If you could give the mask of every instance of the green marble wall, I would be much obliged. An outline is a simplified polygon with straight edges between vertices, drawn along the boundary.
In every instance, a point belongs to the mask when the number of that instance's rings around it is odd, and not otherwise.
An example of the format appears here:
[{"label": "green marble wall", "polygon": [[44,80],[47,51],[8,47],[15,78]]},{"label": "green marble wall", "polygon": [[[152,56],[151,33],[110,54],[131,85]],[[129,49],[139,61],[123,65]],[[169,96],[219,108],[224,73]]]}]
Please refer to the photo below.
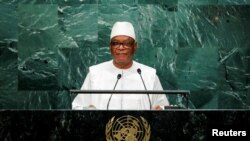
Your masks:
[{"label": "green marble wall", "polygon": [[[68,89],[80,89],[89,67],[90,66],[111,59],[109,51],[109,37],[111,28],[116,20],[127,20],[134,24],[139,45],[135,60],[150,66],[156,68],[164,89],[183,89],[191,91],[189,104],[192,109],[248,109],[250,105],[250,7],[250,0],[123,0],[11,0],[0,0],[0,109],[69,109],[74,95],[69,95]],[[185,100],[180,96],[169,96],[171,104],[185,106]]]}]

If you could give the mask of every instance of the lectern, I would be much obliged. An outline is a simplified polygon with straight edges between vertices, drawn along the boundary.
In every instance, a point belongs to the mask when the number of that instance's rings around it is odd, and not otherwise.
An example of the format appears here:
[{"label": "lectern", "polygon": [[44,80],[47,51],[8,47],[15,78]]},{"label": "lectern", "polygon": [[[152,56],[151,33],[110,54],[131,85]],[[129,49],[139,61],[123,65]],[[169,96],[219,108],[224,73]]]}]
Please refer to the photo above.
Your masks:
[{"label": "lectern", "polygon": [[[132,141],[136,140],[143,141],[147,141],[156,139],[154,134],[151,135],[151,132],[155,133],[156,129],[163,129],[167,127],[163,124],[166,123],[165,118],[173,118],[165,110],[172,109],[179,109],[178,107],[172,106],[167,106],[163,108],[166,109],[159,112],[153,110],[147,111],[138,111],[140,110],[134,111],[128,110],[122,111],[118,110],[114,111],[115,110],[109,111],[91,111],[97,114],[99,112],[100,115],[106,115],[103,117],[98,119],[95,117],[99,122],[103,121],[104,128],[103,126],[103,133],[105,128],[105,137],[107,141]],[[191,91],[185,90],[70,90],[70,94],[127,94],[125,95],[132,94],[149,94],[153,95],[156,94],[177,95],[181,95],[185,98],[186,102],[186,109],[188,109],[188,104],[189,102],[188,97]],[[86,109],[80,110],[85,113],[92,110],[84,111]],[[167,137],[163,137],[164,139],[168,139]],[[156,121],[157,118],[161,120]],[[108,110],[108,105],[107,108]]]}]

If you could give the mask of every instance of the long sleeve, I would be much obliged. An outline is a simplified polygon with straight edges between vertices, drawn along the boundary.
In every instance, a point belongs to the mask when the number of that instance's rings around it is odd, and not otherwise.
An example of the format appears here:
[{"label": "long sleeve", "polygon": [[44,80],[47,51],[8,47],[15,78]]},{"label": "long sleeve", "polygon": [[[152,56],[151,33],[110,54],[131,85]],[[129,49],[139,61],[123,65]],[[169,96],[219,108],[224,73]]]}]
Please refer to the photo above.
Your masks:
[{"label": "long sleeve", "polygon": [[[169,102],[165,94],[152,94],[152,105],[155,106],[168,106],[169,104]],[[153,90],[163,90],[162,86],[159,79],[157,75],[156,75],[155,79],[154,86]]]},{"label": "long sleeve", "polygon": [[[80,110],[84,108],[84,107],[88,107],[90,105],[91,99],[91,95],[89,94],[78,94],[75,98],[72,103],[72,109],[76,110]],[[91,89],[90,80],[90,74],[88,73],[81,88],[81,90],[87,90]]]}]

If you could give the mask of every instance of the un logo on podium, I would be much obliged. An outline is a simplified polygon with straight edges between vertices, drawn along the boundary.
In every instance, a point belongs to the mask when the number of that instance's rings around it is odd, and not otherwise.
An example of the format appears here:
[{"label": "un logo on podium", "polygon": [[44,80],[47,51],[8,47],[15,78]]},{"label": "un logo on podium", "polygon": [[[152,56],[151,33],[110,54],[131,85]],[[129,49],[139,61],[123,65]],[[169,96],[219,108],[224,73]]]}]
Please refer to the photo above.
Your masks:
[{"label": "un logo on podium", "polygon": [[151,132],[150,130],[150,126],[147,121],[147,120],[142,117],[140,117],[140,119],[134,117],[130,115],[125,115],[127,116],[118,117],[120,118],[115,119],[115,116],[110,119],[106,125],[106,131],[105,129],[106,139],[108,141],[149,141]]}]

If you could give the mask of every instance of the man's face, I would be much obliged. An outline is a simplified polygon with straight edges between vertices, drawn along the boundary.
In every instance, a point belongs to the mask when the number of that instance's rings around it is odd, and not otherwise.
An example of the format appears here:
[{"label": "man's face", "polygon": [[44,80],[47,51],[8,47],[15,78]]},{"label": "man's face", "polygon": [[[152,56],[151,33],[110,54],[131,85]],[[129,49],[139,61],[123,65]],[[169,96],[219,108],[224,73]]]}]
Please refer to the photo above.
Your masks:
[{"label": "man's face", "polygon": [[137,48],[137,44],[134,40],[134,39],[128,36],[120,35],[121,36],[116,36],[111,39],[110,46],[110,50],[114,60],[115,65],[122,66],[126,66],[132,64],[132,59],[133,55],[135,52]]}]

